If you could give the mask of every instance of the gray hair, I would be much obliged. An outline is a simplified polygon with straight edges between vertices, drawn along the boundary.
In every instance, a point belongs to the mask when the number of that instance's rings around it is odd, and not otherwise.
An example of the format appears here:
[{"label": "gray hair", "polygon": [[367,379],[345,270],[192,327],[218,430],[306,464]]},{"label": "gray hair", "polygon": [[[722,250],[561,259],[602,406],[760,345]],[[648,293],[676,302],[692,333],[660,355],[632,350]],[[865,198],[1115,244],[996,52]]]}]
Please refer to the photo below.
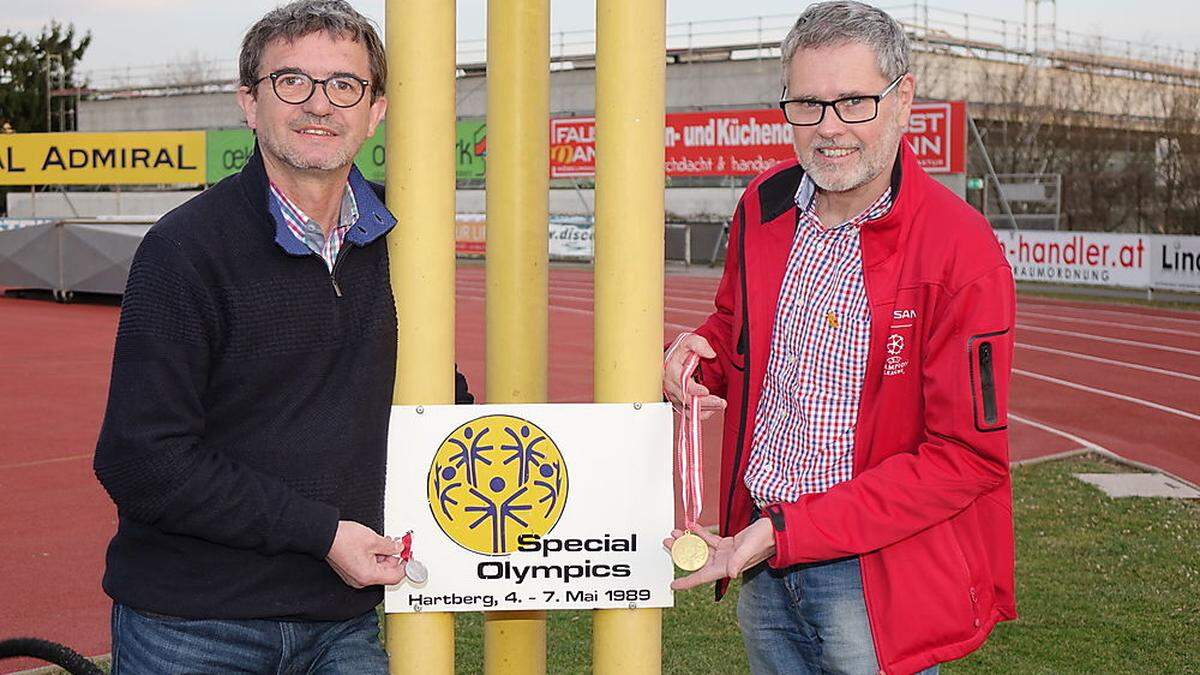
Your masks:
[{"label": "gray hair", "polygon": [[791,62],[798,49],[813,49],[845,45],[849,43],[862,43],[872,48],[876,55],[879,69],[885,78],[890,81],[908,72],[910,60],[909,42],[903,28],[887,13],[869,5],[851,0],[812,3],[800,16],[781,44],[781,57],[784,85],[786,86]]},{"label": "gray hair", "polygon": [[366,48],[369,59],[372,100],[383,94],[387,76],[387,65],[385,48],[372,22],[357,11],[346,0],[296,0],[269,12],[249,29],[243,39],[239,59],[239,71],[240,85],[252,88],[255,82],[261,77],[258,72],[263,54],[268,44],[280,39],[292,42],[311,34],[321,32],[362,44]]}]

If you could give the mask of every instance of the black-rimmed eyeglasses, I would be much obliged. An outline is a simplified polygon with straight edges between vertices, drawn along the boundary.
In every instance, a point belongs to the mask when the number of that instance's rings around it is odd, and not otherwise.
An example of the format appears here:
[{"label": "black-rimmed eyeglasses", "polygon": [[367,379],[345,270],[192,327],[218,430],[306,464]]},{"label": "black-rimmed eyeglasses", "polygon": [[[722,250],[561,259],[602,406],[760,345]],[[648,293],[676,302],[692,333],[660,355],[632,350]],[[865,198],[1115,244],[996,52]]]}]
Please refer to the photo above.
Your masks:
[{"label": "black-rimmed eyeglasses", "polygon": [[271,73],[255,81],[254,86],[270,78],[274,93],[283,102],[295,105],[303,104],[311,98],[318,84],[322,86],[329,101],[334,107],[351,108],[358,104],[364,96],[370,81],[349,75],[339,75],[323,79],[314,78],[306,73],[292,70],[284,70]]},{"label": "black-rimmed eyeglasses", "polygon": [[902,74],[891,82],[879,95],[859,95],[849,96],[830,101],[819,100],[810,98],[784,99],[778,102],[787,122],[794,126],[816,126],[822,122],[828,108],[833,108],[836,115],[842,122],[849,124],[865,123],[874,120],[877,116],[880,101],[893,91],[905,76]]}]

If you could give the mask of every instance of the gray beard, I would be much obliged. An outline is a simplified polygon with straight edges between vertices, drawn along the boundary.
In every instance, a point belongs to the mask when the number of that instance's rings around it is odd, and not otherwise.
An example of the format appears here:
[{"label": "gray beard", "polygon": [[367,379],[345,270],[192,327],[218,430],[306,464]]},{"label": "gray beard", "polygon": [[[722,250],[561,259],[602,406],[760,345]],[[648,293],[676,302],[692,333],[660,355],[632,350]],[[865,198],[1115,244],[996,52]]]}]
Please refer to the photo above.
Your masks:
[{"label": "gray beard", "polygon": [[348,148],[343,148],[326,157],[321,158],[315,161],[303,158],[298,151],[287,143],[262,130],[258,130],[258,136],[260,143],[276,157],[293,168],[301,170],[313,170],[330,171],[342,168],[348,165],[353,161],[355,153],[350,152]]},{"label": "gray beard", "polygon": [[815,158],[817,154],[815,148],[813,152],[814,157],[813,168],[805,167],[806,172],[817,186],[823,191],[836,193],[852,191],[872,181],[886,169],[895,156],[903,131],[898,127],[880,139],[871,155],[865,155],[856,172],[839,175],[826,175]]}]

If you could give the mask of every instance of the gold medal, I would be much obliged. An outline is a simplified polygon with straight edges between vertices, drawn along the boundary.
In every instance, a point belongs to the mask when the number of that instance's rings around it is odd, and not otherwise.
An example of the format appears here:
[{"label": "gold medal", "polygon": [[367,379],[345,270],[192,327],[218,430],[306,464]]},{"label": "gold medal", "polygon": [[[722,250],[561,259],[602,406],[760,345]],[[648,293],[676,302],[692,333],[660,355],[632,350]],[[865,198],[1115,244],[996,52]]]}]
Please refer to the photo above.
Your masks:
[{"label": "gold medal", "polygon": [[671,558],[675,565],[685,571],[691,572],[701,569],[707,562],[709,553],[707,544],[698,536],[691,532],[687,532],[674,541],[671,547]]}]

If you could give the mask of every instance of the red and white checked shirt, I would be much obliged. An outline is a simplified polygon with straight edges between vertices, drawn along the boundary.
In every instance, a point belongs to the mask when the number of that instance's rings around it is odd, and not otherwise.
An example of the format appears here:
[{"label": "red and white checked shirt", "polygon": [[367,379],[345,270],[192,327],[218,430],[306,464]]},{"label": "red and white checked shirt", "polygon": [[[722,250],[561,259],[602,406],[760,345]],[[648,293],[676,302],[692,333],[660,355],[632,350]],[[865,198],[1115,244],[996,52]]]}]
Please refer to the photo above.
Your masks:
[{"label": "red and white checked shirt", "polygon": [[836,227],[824,228],[815,211],[816,185],[805,175],[795,198],[800,214],[778,302],[770,354],[755,425],[745,483],[756,503],[792,502],[804,494],[824,492],[834,485],[852,477],[855,428],[870,336],[870,312],[863,275],[859,227],[886,214],[892,203],[891,187],[860,214]]},{"label": "red and white checked shirt", "polygon": [[295,237],[323,259],[331,273],[341,249],[346,232],[360,218],[357,205],[350,183],[346,184],[341,204],[338,225],[326,235],[321,225],[307,215],[279,189],[277,185],[270,182],[270,193],[279,205],[285,224]]}]

